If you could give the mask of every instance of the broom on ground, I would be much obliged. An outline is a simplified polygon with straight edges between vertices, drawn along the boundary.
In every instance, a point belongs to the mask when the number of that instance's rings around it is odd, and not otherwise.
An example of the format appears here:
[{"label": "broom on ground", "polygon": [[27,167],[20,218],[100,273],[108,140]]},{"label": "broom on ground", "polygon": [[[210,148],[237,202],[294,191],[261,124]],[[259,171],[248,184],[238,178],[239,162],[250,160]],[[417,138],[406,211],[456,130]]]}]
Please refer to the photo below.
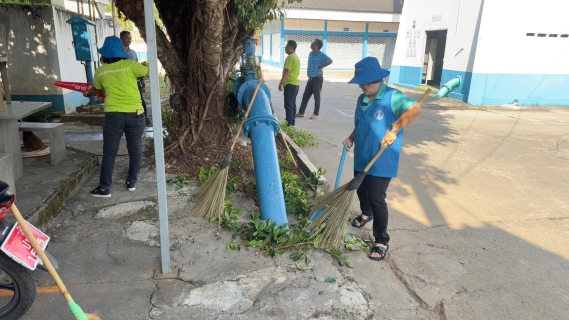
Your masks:
[{"label": "broom on ground", "polygon": [[[342,249],[345,230],[351,211],[351,206],[354,195],[364,179],[368,171],[389,145],[383,143],[378,152],[362,172],[361,172],[348,183],[322,197],[315,205],[316,208],[321,208],[327,205],[329,206],[313,220],[310,224],[305,227],[306,230],[311,230],[312,238],[315,239],[315,246],[321,248],[336,250]],[[420,105],[425,101],[431,91],[429,88],[423,95],[417,104]]]},{"label": "broom on ground", "polygon": [[31,151],[43,150],[47,148],[47,147],[40,138],[30,131],[23,131],[23,145]]},{"label": "broom on ground", "polygon": [[236,135],[230,150],[219,169],[206,180],[194,195],[196,204],[192,211],[192,214],[197,217],[204,217],[208,219],[217,218],[223,211],[224,202],[226,193],[226,187],[229,167],[231,162],[233,149],[241,133],[243,126],[247,119],[258,92],[263,81],[262,76],[256,87],[252,98],[243,120]]},{"label": "broom on ground", "polygon": [[30,242],[33,248],[38,255],[56,284],[59,290],[67,301],[68,305],[76,320],[101,320],[97,315],[84,313],[80,306],[74,302],[70,294],[47,256],[29,228],[27,223],[17,208],[13,203],[11,210],[24,233]]}]

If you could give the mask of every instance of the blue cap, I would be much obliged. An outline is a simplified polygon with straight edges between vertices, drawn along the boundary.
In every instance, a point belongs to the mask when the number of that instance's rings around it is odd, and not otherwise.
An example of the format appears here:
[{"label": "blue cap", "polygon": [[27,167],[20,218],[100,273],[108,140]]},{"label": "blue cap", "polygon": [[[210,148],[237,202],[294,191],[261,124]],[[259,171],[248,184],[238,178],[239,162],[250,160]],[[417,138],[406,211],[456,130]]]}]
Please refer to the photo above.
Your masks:
[{"label": "blue cap", "polygon": [[378,81],[386,77],[390,74],[390,71],[381,68],[380,64],[377,58],[373,57],[367,57],[355,64],[355,76],[348,82],[351,84],[353,83],[361,85],[369,83]]},{"label": "blue cap", "polygon": [[102,47],[98,49],[99,54],[106,58],[110,59],[115,58],[129,58],[128,55],[124,49],[122,42],[118,37],[114,36],[109,36],[105,38],[104,43]]}]

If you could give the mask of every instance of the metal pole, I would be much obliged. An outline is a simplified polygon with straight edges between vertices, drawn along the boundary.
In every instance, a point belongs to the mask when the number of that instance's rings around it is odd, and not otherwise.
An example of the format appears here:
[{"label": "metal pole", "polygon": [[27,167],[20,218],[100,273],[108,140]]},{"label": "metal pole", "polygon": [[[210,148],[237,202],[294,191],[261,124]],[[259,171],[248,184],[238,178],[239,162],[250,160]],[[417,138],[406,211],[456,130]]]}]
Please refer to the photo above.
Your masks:
[{"label": "metal pole", "polygon": [[[98,7],[96,5],[95,0],[90,0],[90,6],[94,7],[93,8],[93,16],[91,21],[95,23],[94,29],[95,41],[96,46],[98,47],[98,24],[96,16],[95,9],[98,11]],[[97,69],[99,65],[99,61],[97,60],[95,61],[93,61],[93,66],[95,70]],[[100,13],[99,11],[99,15],[101,16],[101,19],[103,19]]]},{"label": "metal pole", "polygon": [[91,1],[89,0],[87,0],[88,5],[89,19],[89,20],[93,21],[92,16],[92,12]]},{"label": "metal pole", "polygon": [[165,172],[164,149],[162,135],[162,122],[159,89],[159,80],[157,60],[157,48],[154,12],[154,4],[152,0],[144,0],[144,8],[146,35],[150,81],[150,87],[154,140],[157,182],[160,234],[161,253],[162,263],[162,273],[171,273],[170,261],[169,244],[168,217],[167,206]]},{"label": "metal pole", "polygon": [[111,1],[112,7],[112,19],[113,35],[116,36],[116,25],[115,8],[115,4],[114,0]]}]

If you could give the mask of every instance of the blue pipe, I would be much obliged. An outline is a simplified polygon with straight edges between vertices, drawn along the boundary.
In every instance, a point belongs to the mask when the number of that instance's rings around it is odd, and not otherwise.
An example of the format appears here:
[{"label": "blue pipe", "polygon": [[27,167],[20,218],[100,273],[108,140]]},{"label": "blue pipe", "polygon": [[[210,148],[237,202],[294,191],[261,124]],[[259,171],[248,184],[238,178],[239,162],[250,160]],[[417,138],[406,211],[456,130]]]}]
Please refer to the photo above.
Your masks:
[{"label": "blue pipe", "polygon": [[434,97],[436,99],[440,99],[444,97],[449,93],[455,88],[460,85],[461,81],[460,77],[457,76],[449,81],[443,85],[441,87],[437,93]]},{"label": "blue pipe", "polygon": [[[288,223],[281,177],[275,140],[275,138],[280,128],[277,120],[272,114],[270,106],[270,95],[267,95],[265,90],[259,90],[251,108],[248,119],[244,125],[243,133],[251,139],[255,171],[256,182],[258,194],[261,219],[274,221],[277,225],[281,226]],[[242,95],[241,106],[249,106],[257,83],[256,79],[246,82],[248,86]],[[264,89],[269,90],[263,83]]]},{"label": "blue pipe", "polygon": [[[263,220],[271,220],[280,226],[288,223],[281,177],[275,138],[280,129],[277,119],[273,116],[270,104],[271,96],[269,88],[262,82],[249,112],[249,116],[244,124],[243,134],[251,139],[260,213]],[[244,53],[241,57],[241,75],[234,83],[234,93],[241,107],[245,110],[250,105],[259,80],[255,80],[255,48],[257,40],[250,38],[241,39]]]}]

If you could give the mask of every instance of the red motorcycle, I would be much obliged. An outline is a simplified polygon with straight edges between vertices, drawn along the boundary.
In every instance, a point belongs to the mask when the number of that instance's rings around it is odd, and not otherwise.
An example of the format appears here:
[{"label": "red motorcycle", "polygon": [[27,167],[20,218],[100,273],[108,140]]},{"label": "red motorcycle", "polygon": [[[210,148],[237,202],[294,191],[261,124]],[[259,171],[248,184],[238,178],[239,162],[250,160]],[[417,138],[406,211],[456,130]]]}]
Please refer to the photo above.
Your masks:
[{"label": "red motorcycle", "polygon": [[[28,311],[35,299],[36,291],[36,286],[35,281],[30,272],[35,270],[36,268],[47,271],[43,264],[19,225],[7,219],[7,215],[15,200],[15,195],[8,193],[9,186],[6,182],[0,181],[0,295],[0,319],[18,319]],[[44,250],[49,241],[49,237],[28,223],[28,226]],[[57,261],[47,252],[45,252],[53,266],[57,269]]]}]

